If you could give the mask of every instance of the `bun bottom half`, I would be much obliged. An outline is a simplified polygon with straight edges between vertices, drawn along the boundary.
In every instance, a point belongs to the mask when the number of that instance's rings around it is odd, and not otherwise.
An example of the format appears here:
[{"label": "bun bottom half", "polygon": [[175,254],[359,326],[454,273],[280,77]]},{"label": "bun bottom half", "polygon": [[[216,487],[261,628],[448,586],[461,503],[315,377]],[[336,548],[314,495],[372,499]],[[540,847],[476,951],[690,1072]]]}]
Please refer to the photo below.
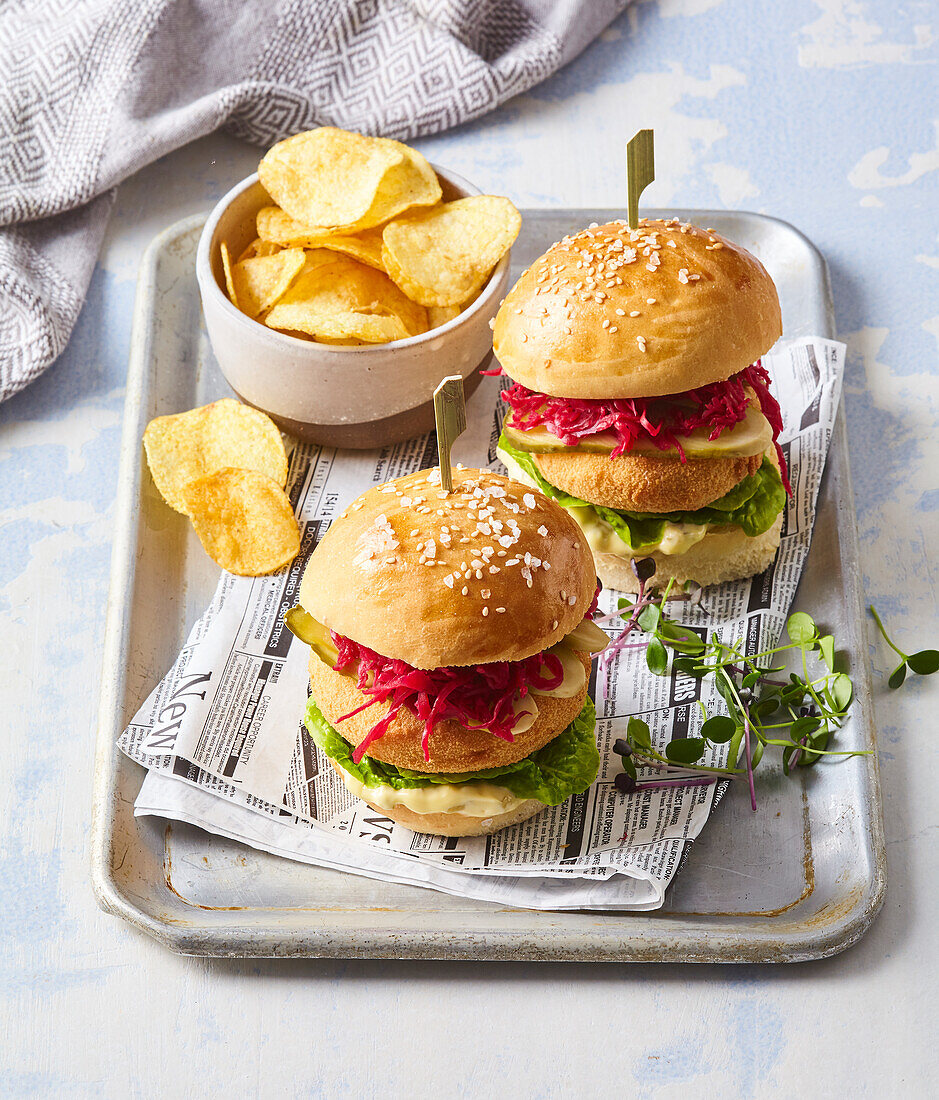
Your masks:
[{"label": "bun bottom half", "polygon": [[[657,552],[648,555],[657,565],[653,580],[656,588],[661,588],[670,578],[680,585],[689,580],[705,586],[751,577],[764,571],[774,559],[779,546],[782,517],[780,513],[773,526],[759,536],[749,537],[739,528],[713,530],[683,554],[667,555]],[[605,587],[628,593],[639,593],[639,583],[631,565],[631,559],[608,553],[593,551],[598,575]]]},{"label": "bun bottom half", "polygon": [[[475,817],[455,812],[419,813],[399,804],[389,809],[375,805],[357,791],[351,791],[374,811],[415,832],[451,837],[464,837],[488,835],[531,818],[548,807],[544,802],[532,799],[526,800],[507,812],[489,817]],[[346,774],[343,768],[334,762],[329,761],[345,783]]]}]

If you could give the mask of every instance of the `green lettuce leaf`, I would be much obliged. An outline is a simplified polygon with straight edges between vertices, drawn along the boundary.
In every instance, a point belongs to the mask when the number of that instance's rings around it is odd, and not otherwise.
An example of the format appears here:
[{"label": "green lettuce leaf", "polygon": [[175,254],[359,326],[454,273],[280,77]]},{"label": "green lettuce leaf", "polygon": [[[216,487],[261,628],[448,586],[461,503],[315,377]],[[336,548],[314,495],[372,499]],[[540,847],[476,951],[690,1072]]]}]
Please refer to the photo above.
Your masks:
[{"label": "green lettuce leaf", "polygon": [[665,522],[740,526],[748,537],[754,537],[769,529],[785,505],[786,493],[775,465],[765,456],[758,470],[745,478],[722,497],[700,510],[666,513],[635,513],[615,510],[590,504],[558,489],[545,480],[536,465],[531,454],[517,450],[503,432],[498,444],[539,487],[544,494],[565,507],[589,509],[614,529],[619,537],[635,552],[654,548],[662,538]]},{"label": "green lettuce leaf", "polygon": [[311,738],[322,751],[366,787],[386,785],[398,790],[482,780],[497,780],[497,785],[508,788],[518,797],[536,799],[553,806],[590,787],[599,772],[599,756],[595,736],[596,715],[594,705],[588,696],[581,712],[568,727],[548,744],[521,761],[501,767],[454,774],[415,772],[365,757],[357,765],[352,758],[352,747],[323,716],[314,700],[310,698],[304,722]]}]

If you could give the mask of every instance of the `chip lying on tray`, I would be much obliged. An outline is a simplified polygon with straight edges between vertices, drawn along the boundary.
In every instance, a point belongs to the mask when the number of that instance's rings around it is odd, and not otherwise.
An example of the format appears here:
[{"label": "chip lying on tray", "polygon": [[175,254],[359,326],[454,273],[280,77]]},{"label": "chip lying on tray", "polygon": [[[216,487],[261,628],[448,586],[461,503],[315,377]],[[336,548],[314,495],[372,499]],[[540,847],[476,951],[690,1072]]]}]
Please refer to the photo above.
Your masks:
[{"label": "chip lying on tray", "polygon": [[148,464],[156,487],[170,507],[189,516],[206,552],[220,567],[241,575],[260,575],[280,569],[295,557],[300,543],[299,529],[289,500],[284,492],[288,471],[286,452],[280,431],[266,414],[232,399],[225,399],[179,414],[158,417],[148,423],[143,439]]},{"label": "chip lying on tray", "polygon": [[444,203],[437,174],[421,154],[400,142],[324,127],[287,137],[269,150],[259,165],[259,179],[276,204],[263,207],[256,216],[256,236],[233,263],[226,241],[219,246],[228,297],[240,311],[272,328],[295,337],[333,344],[382,343],[419,335],[453,319],[475,300],[493,270],[514,242],[521,226],[518,211],[507,198],[479,195]]}]

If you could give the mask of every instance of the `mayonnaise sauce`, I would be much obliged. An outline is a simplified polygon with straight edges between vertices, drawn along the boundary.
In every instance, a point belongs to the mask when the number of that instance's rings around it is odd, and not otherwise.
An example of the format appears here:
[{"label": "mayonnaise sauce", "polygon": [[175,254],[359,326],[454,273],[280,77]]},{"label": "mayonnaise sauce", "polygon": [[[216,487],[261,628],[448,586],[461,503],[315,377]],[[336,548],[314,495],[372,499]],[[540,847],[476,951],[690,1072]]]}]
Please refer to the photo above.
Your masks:
[{"label": "mayonnaise sauce", "polygon": [[342,779],[352,794],[387,812],[398,806],[423,814],[457,812],[466,816],[478,818],[494,817],[512,811],[528,800],[519,798],[511,790],[483,781],[469,782],[458,784],[436,784],[424,787],[399,790],[387,785],[367,787],[341,768]]},{"label": "mayonnaise sauce", "polygon": [[[587,507],[566,507],[567,511],[581,528],[592,550],[602,553],[608,553],[622,558],[645,557],[654,551],[670,556],[682,554],[704,538],[708,530],[708,525],[666,523],[659,543],[635,552],[619,537],[613,527],[600,518],[594,509]],[[507,454],[499,448],[498,454],[514,479],[537,489],[537,483]]]}]

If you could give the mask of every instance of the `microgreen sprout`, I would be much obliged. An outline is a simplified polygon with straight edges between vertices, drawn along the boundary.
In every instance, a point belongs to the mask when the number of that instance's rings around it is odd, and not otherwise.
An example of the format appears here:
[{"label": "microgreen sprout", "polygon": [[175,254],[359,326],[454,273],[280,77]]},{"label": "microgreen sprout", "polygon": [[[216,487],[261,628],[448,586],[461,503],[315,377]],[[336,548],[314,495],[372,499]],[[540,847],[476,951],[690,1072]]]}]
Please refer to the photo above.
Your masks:
[{"label": "microgreen sprout", "polygon": [[899,649],[890,637],[875,607],[870,604],[869,609],[883,638],[891,648],[901,657],[901,661],[891,673],[888,679],[888,686],[892,689],[897,689],[904,683],[908,670],[918,675],[930,675],[939,670],[939,651],[930,649],[922,650],[912,654],[908,654]]},{"label": "microgreen sprout", "polygon": [[[847,674],[836,669],[834,636],[820,632],[812,617],[797,611],[786,621],[787,643],[747,655],[743,641],[722,642],[716,632],[703,639],[697,631],[668,619],[663,608],[667,601],[700,599],[700,591],[674,593],[671,580],[660,596],[645,591],[650,575],[639,561],[634,567],[640,583],[636,601],[620,600],[619,613],[626,621],[623,632],[612,644],[623,649],[623,639],[638,629],[650,636],[645,642],[633,642],[628,648],[646,647],[646,665],[654,674],[665,675],[671,669],[696,678],[711,675],[729,713],[709,715],[699,702],[705,717],[699,736],[675,738],[660,752],[653,747],[650,728],[642,719],[630,717],[625,736],[617,741],[613,751],[622,757],[624,773],[615,778],[615,786],[625,792],[677,786],[704,786],[725,779],[746,779],[752,810],[757,810],[754,775],[767,746],[781,749],[783,773],[790,775],[796,767],[809,768],[825,756],[850,757],[867,753],[828,748],[833,736],[842,726],[853,697],[853,685]],[[724,767],[711,767],[700,764],[708,749],[727,746]],[[785,665],[774,663],[789,650],[798,652],[802,671],[784,676]],[[652,770],[654,778],[639,778],[638,768]]]}]

